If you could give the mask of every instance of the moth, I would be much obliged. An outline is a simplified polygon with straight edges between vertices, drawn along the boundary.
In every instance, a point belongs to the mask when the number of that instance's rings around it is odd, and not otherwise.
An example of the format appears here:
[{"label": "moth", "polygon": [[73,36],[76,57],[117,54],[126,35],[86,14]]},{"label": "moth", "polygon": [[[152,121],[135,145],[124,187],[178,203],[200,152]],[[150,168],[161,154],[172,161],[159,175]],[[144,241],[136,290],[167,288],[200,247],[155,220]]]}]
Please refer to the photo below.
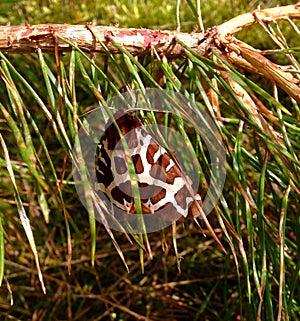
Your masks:
[{"label": "moth", "polygon": [[[192,187],[192,181],[182,170],[177,160],[147,132],[141,121],[131,114],[122,112],[114,114],[115,122],[108,124],[97,148],[95,158],[96,180],[96,190],[104,193],[107,198],[112,204],[126,213],[131,214],[136,212],[136,207],[132,187],[132,178],[129,173],[127,157],[130,157],[134,166],[138,186],[143,214],[159,214],[165,220],[174,220],[180,218],[193,218],[200,215],[201,199],[200,195],[196,193]],[[128,148],[125,149],[119,133],[120,132],[125,140]]]}]

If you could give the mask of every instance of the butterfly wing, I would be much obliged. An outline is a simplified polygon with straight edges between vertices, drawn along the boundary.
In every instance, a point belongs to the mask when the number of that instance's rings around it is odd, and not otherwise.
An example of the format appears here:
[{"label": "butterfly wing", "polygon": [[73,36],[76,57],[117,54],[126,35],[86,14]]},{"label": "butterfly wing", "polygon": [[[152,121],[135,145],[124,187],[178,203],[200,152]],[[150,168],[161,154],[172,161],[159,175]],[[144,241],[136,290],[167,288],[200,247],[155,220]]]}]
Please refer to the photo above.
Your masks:
[{"label": "butterfly wing", "polygon": [[[139,188],[142,207],[144,213],[159,213],[165,219],[172,219],[180,217],[194,217],[199,216],[199,206],[201,206],[201,197],[193,191],[190,178],[184,174],[177,161],[170,155],[168,151],[157,142],[143,127],[141,122],[134,117],[129,115],[124,115],[116,121],[125,139],[129,149],[129,156],[132,160],[134,165]],[[102,191],[106,195],[110,202],[128,213],[135,213],[134,197],[131,186],[131,180],[128,169],[125,152],[122,142],[114,124],[111,124],[106,130],[105,134],[101,140],[96,152],[96,165],[97,189]]]}]

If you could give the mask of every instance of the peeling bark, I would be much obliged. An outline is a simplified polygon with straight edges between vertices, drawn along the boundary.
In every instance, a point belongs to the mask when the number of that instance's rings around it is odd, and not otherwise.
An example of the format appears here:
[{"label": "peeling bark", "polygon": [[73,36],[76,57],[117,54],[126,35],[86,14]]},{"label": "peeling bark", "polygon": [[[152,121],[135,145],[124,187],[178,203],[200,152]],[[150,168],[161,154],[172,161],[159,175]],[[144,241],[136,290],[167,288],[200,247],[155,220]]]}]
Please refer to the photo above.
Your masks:
[{"label": "peeling bark", "polygon": [[204,33],[196,33],[192,34],[173,31],[167,31],[143,29],[126,29],[120,28],[88,25],[86,26],[80,25],[52,24],[46,25],[22,26],[12,26],[0,27],[0,50],[4,53],[26,53],[35,52],[38,47],[44,52],[54,52],[55,47],[61,51],[70,51],[72,48],[71,43],[76,44],[77,47],[86,52],[100,52],[105,53],[105,49],[101,43],[105,45],[112,54],[121,53],[117,46],[120,46],[129,52],[134,55],[143,55],[148,54],[155,49],[158,53],[168,57],[178,57],[184,55],[184,50],[175,40],[176,38],[199,53],[204,54],[205,50],[204,45],[200,43],[204,37]]},{"label": "peeling bark", "polygon": [[152,55],[155,51],[158,55],[171,59],[184,56],[188,47],[201,55],[209,57],[212,49],[216,50],[221,56],[234,66],[260,75],[277,84],[300,104],[300,93],[299,82],[287,68],[275,64],[266,58],[262,52],[235,38],[234,34],[242,29],[259,22],[267,23],[277,20],[300,19],[300,3],[298,4],[262,10],[258,10],[238,16],[218,26],[201,33],[183,33],[175,31],[108,27],[104,26],[55,24],[46,24],[30,26],[0,26],[0,51],[7,54],[18,53],[22,54],[35,52],[38,48],[44,52],[54,53],[56,51],[70,51],[74,45],[85,52],[92,53],[97,52],[104,53],[108,51],[113,54],[121,53],[120,47],[135,56]]}]

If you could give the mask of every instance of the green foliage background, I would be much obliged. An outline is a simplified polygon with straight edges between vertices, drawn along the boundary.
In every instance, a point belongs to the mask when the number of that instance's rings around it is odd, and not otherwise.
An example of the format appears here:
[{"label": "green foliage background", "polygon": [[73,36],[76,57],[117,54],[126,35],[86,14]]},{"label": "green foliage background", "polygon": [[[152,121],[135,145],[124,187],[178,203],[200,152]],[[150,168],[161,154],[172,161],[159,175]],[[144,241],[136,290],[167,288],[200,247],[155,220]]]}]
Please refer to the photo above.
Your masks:
[{"label": "green foliage background", "polygon": [[[286,152],[290,167],[281,161],[282,151],[274,139],[261,131],[259,127],[212,67],[191,54],[192,67],[183,59],[161,65],[168,89],[184,88],[204,109],[206,93],[197,81],[207,74],[218,80],[219,94],[224,125],[220,130],[227,144],[228,176],[222,199],[214,214],[209,216],[210,223],[227,250],[226,254],[221,250],[204,225],[202,231],[192,222],[148,236],[153,258],[140,249],[136,241],[130,244],[124,235],[116,233],[115,238],[120,247],[118,252],[104,227],[90,220],[75,191],[71,170],[71,157],[68,145],[72,145],[80,121],[87,111],[100,106],[95,92],[100,88],[103,99],[108,99],[116,94],[112,84],[120,91],[125,91],[125,84],[137,89],[140,81],[146,86],[151,85],[148,76],[124,54],[113,58],[99,55],[93,60],[75,50],[60,57],[61,83],[57,85],[57,68],[53,54],[8,55],[1,57],[1,74],[9,78],[10,87],[3,80],[0,84],[0,101],[1,105],[0,130],[7,148],[18,187],[19,197],[30,219],[47,293],[42,294],[32,249],[20,221],[16,194],[8,174],[4,152],[0,152],[0,279],[4,278],[0,290],[0,319],[7,320],[252,320],[259,314],[263,320],[276,320],[278,314],[285,320],[296,320],[299,315],[299,266],[299,195],[296,191],[299,186],[299,106],[279,89],[279,105],[274,104],[272,87],[257,75],[246,75],[249,82],[237,71],[232,71],[238,82],[248,90],[252,90],[273,113],[276,120],[283,124],[284,143],[289,147]],[[0,24],[16,25],[46,23],[86,24],[91,21],[95,24],[111,25],[117,21],[121,27],[176,29],[176,1],[50,1],[5,1],[0,3]],[[220,24],[241,13],[251,11],[259,5],[259,1],[202,1],[201,8],[205,28]],[[270,39],[256,26],[242,31],[239,38],[258,48],[275,48]],[[196,23],[195,13],[196,1],[180,1],[181,31],[189,32],[195,29]],[[296,60],[299,56],[297,35],[286,23],[282,28]],[[147,56],[138,60],[153,76],[157,63]],[[246,191],[257,207],[257,212],[250,209],[242,191]],[[271,56],[278,63],[288,63],[282,51]],[[30,159],[40,161],[36,178],[30,168]],[[290,4],[285,1],[266,1],[264,7]],[[206,180],[209,168],[204,166],[201,179]],[[270,125],[279,130],[273,119],[267,119]],[[198,155],[205,161],[205,152],[197,150]],[[264,159],[266,150],[270,151],[268,162]],[[120,253],[130,270],[128,275]],[[53,117],[46,118],[46,108]],[[64,95],[58,94],[58,88],[62,88]],[[70,275],[68,269],[69,262],[72,267]],[[177,270],[180,259],[181,273]]]}]

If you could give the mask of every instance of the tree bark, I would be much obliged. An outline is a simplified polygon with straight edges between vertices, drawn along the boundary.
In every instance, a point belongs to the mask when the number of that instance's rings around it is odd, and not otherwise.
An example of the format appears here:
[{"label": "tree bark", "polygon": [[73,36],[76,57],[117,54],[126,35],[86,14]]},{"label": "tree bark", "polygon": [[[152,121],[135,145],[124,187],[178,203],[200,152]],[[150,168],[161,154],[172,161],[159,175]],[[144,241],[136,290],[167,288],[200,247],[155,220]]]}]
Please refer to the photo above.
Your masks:
[{"label": "tree bark", "polygon": [[184,52],[183,48],[174,40],[177,39],[198,52],[204,55],[205,49],[201,42],[204,37],[204,33],[196,33],[192,34],[173,31],[167,31],[143,29],[135,29],[131,28],[127,29],[121,28],[88,25],[47,24],[43,25],[23,26],[12,26],[0,27],[0,50],[4,53],[26,53],[35,52],[38,47],[44,52],[54,52],[55,47],[60,51],[70,51],[72,48],[71,44],[75,44],[77,47],[86,52],[100,52],[105,53],[103,43],[112,54],[119,53],[118,45],[134,55],[142,55],[149,54],[154,48],[159,53],[171,58],[182,56]]},{"label": "tree bark", "polygon": [[259,22],[266,23],[277,20],[300,19],[300,2],[298,4],[262,10],[258,10],[238,16],[216,27],[211,28],[202,33],[182,33],[177,31],[122,28],[86,25],[48,24],[29,26],[0,26],[0,51],[7,54],[18,53],[22,54],[34,52],[39,48],[44,52],[69,51],[76,45],[80,50],[91,53],[98,52],[104,53],[108,51],[113,54],[120,53],[125,50],[135,56],[147,55],[155,53],[168,58],[184,57],[188,47],[201,55],[208,56],[213,48],[231,64],[250,72],[259,74],[280,87],[300,104],[300,91],[298,79],[284,66],[277,65],[266,58],[262,52],[237,39],[232,35],[242,29]]},{"label": "tree bark", "polygon": [[300,19],[300,4],[292,5],[262,10],[256,10],[251,13],[247,13],[234,18],[217,27],[209,29],[204,33],[183,33],[174,31],[162,30],[136,29],[131,28],[127,29],[112,27],[87,25],[47,24],[28,26],[11,26],[9,25],[0,27],[0,51],[7,54],[35,52],[38,47],[44,52],[54,52],[56,48],[60,51],[70,51],[72,48],[71,44],[75,44],[82,50],[86,52],[106,52],[102,44],[104,44],[111,53],[120,53],[120,50],[116,47],[120,46],[134,55],[143,55],[151,53],[155,49],[158,54],[163,55],[169,58],[184,57],[185,49],[178,43],[180,42],[202,55],[206,54],[208,49],[219,44],[223,45],[227,43],[226,36],[235,34],[234,33],[259,21],[266,22],[277,20]]}]

